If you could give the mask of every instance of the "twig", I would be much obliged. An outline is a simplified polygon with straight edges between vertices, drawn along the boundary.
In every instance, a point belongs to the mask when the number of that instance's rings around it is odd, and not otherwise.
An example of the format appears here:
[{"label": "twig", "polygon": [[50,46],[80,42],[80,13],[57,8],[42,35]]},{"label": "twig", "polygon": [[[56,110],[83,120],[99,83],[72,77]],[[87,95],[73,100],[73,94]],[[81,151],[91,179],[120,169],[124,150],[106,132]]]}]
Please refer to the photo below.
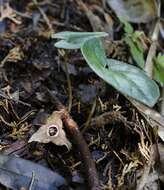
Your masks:
[{"label": "twig", "polygon": [[140,180],[139,179],[139,183],[137,185],[136,190],[140,190],[144,189],[145,185],[147,184],[149,180],[148,179],[150,178],[150,174],[151,168],[155,167],[155,164],[160,161],[159,158],[159,154],[157,144],[153,144],[151,147],[151,151],[149,160],[147,165],[145,165],[143,173]]},{"label": "twig", "polygon": [[164,127],[164,116],[161,115],[161,114],[145,105],[129,97],[126,97],[138,110],[146,120],[151,127],[154,128],[158,128],[158,134],[163,141],[164,141],[164,135],[163,137]]},{"label": "twig", "polygon": [[[160,25],[160,20],[158,19],[155,26],[152,37],[151,36],[152,42],[152,43],[148,53],[147,59],[145,65],[145,70],[147,74],[150,78],[153,78],[153,59],[156,53],[157,47],[157,43],[159,35],[161,24]],[[161,109],[161,113],[163,116],[164,112],[164,85],[163,88],[162,96]],[[161,2],[162,1],[158,0],[158,18],[160,17],[161,7]],[[163,124],[161,124],[158,129],[158,134],[160,133],[159,131],[163,131]],[[157,113],[156,112],[157,118],[159,118],[157,117],[161,114]],[[141,109],[140,111],[142,112]],[[154,121],[154,118],[153,119]],[[150,122],[149,123],[150,125]]]},{"label": "twig", "polygon": [[20,118],[18,123],[16,124],[19,125],[27,120],[29,117],[34,115],[35,114],[35,110],[30,110],[30,111],[25,114],[25,115]]},{"label": "twig", "polygon": [[[159,36],[160,28],[160,22],[158,19],[155,25],[153,33],[151,38],[152,42],[152,43],[149,50],[145,65],[145,70],[147,74],[150,78],[153,78],[153,59],[156,53],[157,45],[157,41]],[[161,2],[162,1],[158,0],[158,10],[157,14],[158,18],[160,18],[161,6]]]},{"label": "twig", "polygon": [[0,97],[5,98],[5,99],[10,100],[16,102],[17,102],[26,106],[31,107],[31,105],[27,103],[20,100],[17,100],[19,101],[12,99],[14,98],[7,96],[9,95],[6,95],[0,91]]},{"label": "twig", "polygon": [[79,151],[81,156],[81,160],[83,164],[86,177],[88,184],[90,190],[100,190],[98,175],[97,173],[95,164],[93,160],[90,152],[88,146],[79,130],[77,123],[73,120],[66,109],[58,99],[57,97],[53,97],[54,103],[55,103],[55,107],[60,111],[63,111],[62,119],[67,131],[69,131],[68,132],[73,140]]},{"label": "twig", "polygon": [[35,179],[35,174],[36,173],[32,172],[32,176],[29,188],[29,190],[32,190],[33,188],[34,183]]},{"label": "twig", "polygon": [[70,112],[72,108],[72,89],[70,77],[68,70],[68,65],[67,61],[64,61],[64,63],[66,75],[68,88],[68,103],[69,101],[68,106],[68,111]]},{"label": "twig", "polygon": [[0,122],[2,122],[9,127],[13,128],[14,126],[14,124],[12,123],[13,122],[9,123],[6,121],[5,120],[1,114],[0,117]]},{"label": "twig", "polygon": [[146,61],[145,66],[145,70],[147,74],[150,78],[152,78],[153,72],[153,67],[154,63],[153,65],[153,59],[156,53],[157,46],[156,48],[157,44],[156,46],[157,42],[155,41],[153,41],[150,47]]},{"label": "twig", "polygon": [[147,74],[151,79],[153,75],[153,59],[156,53],[157,46],[157,42],[159,34],[159,29],[160,29],[159,25],[159,21],[157,21],[157,22],[154,29],[152,37],[152,43],[149,50],[145,65],[145,70]]},{"label": "twig", "polygon": [[42,16],[50,30],[52,30],[52,25],[49,20],[47,16],[44,12],[42,8],[39,6],[38,7],[38,3],[37,0],[33,0],[33,3],[36,5]]},{"label": "twig", "polygon": [[92,106],[91,110],[88,116],[87,120],[83,129],[82,128],[82,133],[84,133],[87,129],[89,125],[93,114],[94,114],[96,106],[97,98],[95,98],[93,103]]},{"label": "twig", "polygon": [[[26,19],[28,19],[32,20],[32,16],[26,13],[23,13],[16,10],[14,10],[14,13],[18,14],[17,15]],[[52,20],[51,23],[52,27],[53,25],[57,26],[64,27],[67,25],[63,22],[63,23],[56,20]],[[73,30],[82,31],[83,31],[83,29],[74,25],[69,25],[69,28]],[[39,22],[44,23],[46,22],[44,18],[41,18],[39,21]]]},{"label": "twig", "polygon": [[159,127],[164,128],[164,117],[159,113],[151,108],[150,108],[147,106],[129,97],[126,97],[138,110],[144,117],[152,127],[158,126]]},{"label": "twig", "polygon": [[[152,42],[152,43],[149,50],[145,65],[145,70],[147,74],[150,78],[153,78],[153,59],[156,53],[157,45],[157,41],[159,36],[160,28],[160,22],[158,19],[155,25],[153,33],[151,38]],[[160,18],[161,6],[161,2],[162,1],[158,0],[158,5],[157,9],[158,7],[157,14],[158,18]]]},{"label": "twig", "polygon": [[89,189],[94,190],[100,190],[99,180],[98,177],[96,169],[95,164],[92,159],[91,156],[91,154],[88,148],[88,146],[85,141],[83,137],[80,132],[76,123],[71,117],[66,110],[65,113],[63,115],[63,121],[70,134],[74,140],[77,146],[77,147],[81,154],[82,160],[83,164],[84,162],[85,174],[86,172],[89,188]]},{"label": "twig", "polygon": [[5,5],[5,9],[1,4],[0,9],[0,22],[4,20],[6,18],[7,18],[16,24],[21,24],[21,22],[15,18],[14,10],[10,7],[9,3],[7,2]]},{"label": "twig", "polygon": [[120,113],[122,112],[116,111],[110,111],[106,112],[92,119],[90,123],[90,127],[95,127],[93,126],[99,127],[103,126],[107,124],[112,124],[118,122],[120,122],[125,123],[123,124],[129,128],[130,127],[127,125],[131,125],[129,126],[133,125],[133,122],[131,122],[127,121],[126,117],[125,117]]}]

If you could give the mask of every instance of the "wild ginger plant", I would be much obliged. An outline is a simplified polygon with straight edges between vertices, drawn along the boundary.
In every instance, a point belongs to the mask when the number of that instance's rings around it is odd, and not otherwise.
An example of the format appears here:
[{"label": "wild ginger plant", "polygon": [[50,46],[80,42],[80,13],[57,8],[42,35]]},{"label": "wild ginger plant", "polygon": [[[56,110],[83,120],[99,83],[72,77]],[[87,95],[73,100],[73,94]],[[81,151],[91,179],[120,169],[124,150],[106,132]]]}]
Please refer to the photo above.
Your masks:
[{"label": "wild ginger plant", "polygon": [[123,94],[131,97],[151,107],[156,103],[158,99],[160,94],[158,85],[151,79],[147,76],[145,72],[137,67],[131,65],[114,59],[107,59],[102,43],[100,38],[109,35],[104,32],[61,32],[53,35],[52,37],[60,40],[54,45],[58,48],[69,49],[80,49],[82,54],[90,68],[101,78],[116,89]]}]

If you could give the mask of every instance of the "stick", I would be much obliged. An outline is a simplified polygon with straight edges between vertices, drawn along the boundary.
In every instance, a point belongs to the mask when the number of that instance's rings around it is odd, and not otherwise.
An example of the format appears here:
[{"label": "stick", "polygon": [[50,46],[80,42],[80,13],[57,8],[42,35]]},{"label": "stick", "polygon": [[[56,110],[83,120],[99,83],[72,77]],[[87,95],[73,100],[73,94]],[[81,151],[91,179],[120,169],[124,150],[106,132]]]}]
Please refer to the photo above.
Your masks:
[{"label": "stick", "polygon": [[91,156],[91,154],[89,150],[88,146],[85,141],[83,137],[80,132],[76,123],[71,117],[67,111],[65,111],[65,113],[63,115],[63,121],[65,125],[71,136],[75,142],[78,149],[81,155],[82,162],[83,162],[86,175],[89,187],[89,189],[94,190],[100,190],[99,180],[98,177],[96,169],[95,164],[92,159]]}]

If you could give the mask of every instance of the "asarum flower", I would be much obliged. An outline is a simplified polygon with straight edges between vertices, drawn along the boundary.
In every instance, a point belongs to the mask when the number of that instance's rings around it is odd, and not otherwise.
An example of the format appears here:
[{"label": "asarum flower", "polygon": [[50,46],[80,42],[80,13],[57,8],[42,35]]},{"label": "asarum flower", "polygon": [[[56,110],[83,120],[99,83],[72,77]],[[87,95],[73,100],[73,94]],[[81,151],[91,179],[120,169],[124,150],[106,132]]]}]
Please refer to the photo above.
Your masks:
[{"label": "asarum flower", "polygon": [[51,142],[57,145],[61,146],[65,145],[69,151],[71,148],[71,144],[69,140],[67,138],[65,132],[63,128],[63,123],[61,117],[61,112],[57,111],[54,111],[48,118],[44,126],[43,124],[31,137],[28,142],[30,143],[30,142],[34,141],[42,143],[47,143]]}]

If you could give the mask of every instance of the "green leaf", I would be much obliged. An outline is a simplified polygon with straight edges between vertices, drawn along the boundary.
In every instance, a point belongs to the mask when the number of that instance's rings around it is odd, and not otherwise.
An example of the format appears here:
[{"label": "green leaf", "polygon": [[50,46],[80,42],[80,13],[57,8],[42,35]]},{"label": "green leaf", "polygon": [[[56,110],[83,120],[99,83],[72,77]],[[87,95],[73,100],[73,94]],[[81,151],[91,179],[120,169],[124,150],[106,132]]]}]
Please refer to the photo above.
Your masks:
[{"label": "green leaf", "polygon": [[[132,37],[127,36],[124,38],[126,43],[127,43],[130,48],[130,52],[131,52],[133,58],[139,67],[143,69],[144,67],[145,62],[144,58],[144,54],[143,52],[137,43],[134,43],[133,39],[132,38]],[[139,44],[139,41],[138,42]]]},{"label": "green leaf", "polygon": [[126,21],[126,20],[121,17],[121,18],[118,19],[124,24],[124,31],[128,34],[132,34],[134,31],[132,25]]},{"label": "green leaf", "polygon": [[136,67],[130,65],[116,60],[110,59],[108,60],[108,64],[106,65],[105,57],[104,56],[104,52],[102,52],[102,47],[99,39],[90,39],[84,43],[81,49],[83,55],[88,64],[95,73],[122,93],[142,102],[151,107],[154,105],[159,97],[159,89],[156,83],[147,76],[144,71],[141,70]]},{"label": "green leaf", "polygon": [[130,49],[131,54],[133,58],[137,64],[140,68],[144,69],[145,60],[144,59],[144,50],[140,41],[139,38],[143,33],[142,31],[134,31],[132,25],[122,18],[119,18],[122,23],[124,24],[124,28],[125,34],[124,40],[129,47]]},{"label": "green leaf", "polygon": [[72,49],[77,49],[81,48],[81,47],[86,40],[94,38],[98,38],[107,36],[108,34],[104,32],[72,32],[66,31],[68,32],[63,32],[57,33],[53,35],[52,34],[52,38],[58,39],[62,39],[59,42],[55,43],[55,45],[57,48]]},{"label": "green leaf", "polygon": [[155,57],[154,72],[154,76],[155,80],[156,80],[164,84],[164,55],[160,55],[160,53],[157,57],[156,59]]},{"label": "green leaf", "polygon": [[55,43],[55,47],[59,48],[68,49],[80,49],[81,48],[81,44],[77,44],[68,42],[64,40],[61,40]]},{"label": "green leaf", "polygon": [[160,66],[160,67],[164,69],[164,55],[160,54],[159,53],[156,59],[156,61]]},{"label": "green leaf", "polygon": [[154,76],[155,80],[158,80],[156,81],[160,82],[164,84],[164,69],[161,69],[160,66],[159,66],[155,64],[153,72],[154,72]]}]

